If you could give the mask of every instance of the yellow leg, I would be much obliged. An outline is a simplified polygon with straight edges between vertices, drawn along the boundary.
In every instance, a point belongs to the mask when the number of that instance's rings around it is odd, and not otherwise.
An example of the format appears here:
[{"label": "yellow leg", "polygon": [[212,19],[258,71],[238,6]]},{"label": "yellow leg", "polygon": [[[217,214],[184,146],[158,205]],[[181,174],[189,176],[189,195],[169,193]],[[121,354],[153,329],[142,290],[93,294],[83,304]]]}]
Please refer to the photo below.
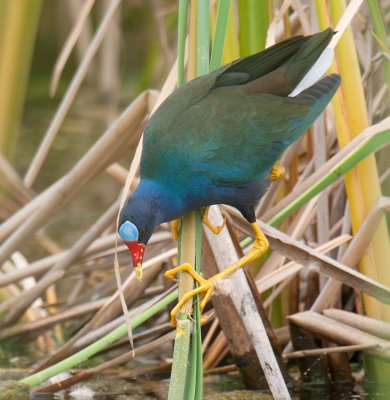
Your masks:
[{"label": "yellow leg", "polygon": [[206,280],[196,273],[190,264],[187,263],[170,270],[165,273],[164,276],[169,279],[174,280],[173,276],[180,271],[186,271],[199,283],[199,287],[185,294],[171,312],[172,325],[176,327],[176,315],[184,303],[196,294],[200,294],[203,298],[200,307],[200,313],[202,314],[204,307],[215,289],[216,282],[220,280],[228,277],[241,268],[247,265],[253,261],[261,257],[267,250],[269,246],[268,241],[257,223],[252,223],[251,226],[255,233],[255,240],[252,249],[244,256],[224,270]]},{"label": "yellow leg", "polygon": [[211,225],[213,224],[209,221],[208,214],[210,206],[206,206],[208,207],[205,207],[203,212],[202,223],[206,225],[214,234],[218,235],[226,224],[226,219],[225,216],[223,222],[221,225],[217,226]]},{"label": "yellow leg", "polygon": [[176,242],[178,239],[178,237],[179,227],[181,219],[180,218],[176,218],[178,219],[173,220],[171,224],[172,234],[173,234],[173,238]]},{"label": "yellow leg", "polygon": [[285,175],[285,168],[281,165],[279,163],[275,163],[272,168],[269,174],[270,180],[273,182],[281,178]]}]

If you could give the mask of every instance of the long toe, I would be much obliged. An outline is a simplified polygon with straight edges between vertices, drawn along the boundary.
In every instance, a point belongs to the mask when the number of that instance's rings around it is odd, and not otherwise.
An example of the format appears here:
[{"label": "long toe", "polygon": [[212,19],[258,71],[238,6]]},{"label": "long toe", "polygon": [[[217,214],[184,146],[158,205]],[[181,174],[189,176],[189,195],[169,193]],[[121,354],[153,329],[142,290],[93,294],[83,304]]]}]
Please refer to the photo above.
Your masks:
[{"label": "long toe", "polygon": [[205,283],[197,288],[190,291],[184,294],[182,298],[179,301],[177,305],[173,308],[171,312],[171,316],[172,326],[176,327],[177,323],[177,314],[183,311],[188,314],[190,313],[189,310],[182,310],[183,305],[189,300],[196,295],[201,294],[204,292],[206,293],[202,301],[201,306],[201,311],[203,310],[202,305],[211,295],[207,297],[207,295],[210,289],[211,285],[208,281],[205,281]]}]

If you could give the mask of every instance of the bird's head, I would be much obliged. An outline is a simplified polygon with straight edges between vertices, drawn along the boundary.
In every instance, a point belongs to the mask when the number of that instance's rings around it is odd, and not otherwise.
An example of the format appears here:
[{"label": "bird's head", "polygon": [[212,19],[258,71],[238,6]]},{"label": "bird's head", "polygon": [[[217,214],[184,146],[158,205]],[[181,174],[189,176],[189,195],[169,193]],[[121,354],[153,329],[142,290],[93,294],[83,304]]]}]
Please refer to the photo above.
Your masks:
[{"label": "bird's head", "polygon": [[135,224],[129,221],[124,221],[120,226],[118,232],[121,238],[126,245],[129,249],[132,256],[134,268],[142,266],[142,262],[144,254],[146,244],[142,237],[144,234],[143,230],[139,231],[139,230]]},{"label": "bird's head", "polygon": [[132,256],[134,268],[140,269],[142,265],[142,262],[146,246],[153,232],[156,225],[154,215],[149,205],[145,202],[132,198],[125,205],[121,211],[119,221],[119,227],[118,232],[120,237],[129,249]]}]

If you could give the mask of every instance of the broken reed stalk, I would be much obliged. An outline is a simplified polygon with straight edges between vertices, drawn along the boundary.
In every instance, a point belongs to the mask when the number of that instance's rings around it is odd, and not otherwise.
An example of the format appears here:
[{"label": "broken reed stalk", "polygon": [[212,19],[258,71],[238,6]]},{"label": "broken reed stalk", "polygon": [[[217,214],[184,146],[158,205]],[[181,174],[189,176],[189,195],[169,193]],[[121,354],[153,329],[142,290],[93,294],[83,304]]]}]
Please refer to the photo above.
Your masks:
[{"label": "broken reed stalk", "polygon": [[[234,305],[239,312],[251,341],[254,347],[271,391],[275,399],[289,399],[291,398],[284,380],[262,321],[259,314],[249,285],[242,270],[238,270],[226,280],[226,286],[223,290],[228,293]],[[210,246],[219,269],[221,271],[233,263],[237,260],[237,253],[229,233],[226,226],[225,226],[218,236],[212,236],[213,234],[207,230],[206,234],[209,240]],[[222,221],[222,214],[217,206],[212,206],[209,211],[209,217],[211,222],[217,226]]]},{"label": "broken reed stalk", "polygon": [[[264,380],[261,372],[261,366],[252,341],[241,318],[240,313],[236,308],[229,296],[223,295],[214,295],[212,298],[213,307],[216,314],[220,319],[218,324],[223,329],[216,337],[211,345],[207,347],[207,351],[204,355],[204,361],[203,366],[205,370],[217,365],[216,360],[222,353],[222,349],[229,349],[236,362],[239,366],[238,368],[241,374],[246,387],[253,389],[259,389],[264,387]],[[213,233],[209,235],[206,229],[202,245],[202,258],[205,272],[208,276],[212,276],[220,272],[214,253],[211,247],[210,240],[214,241]],[[240,256],[236,253],[236,257]],[[209,330],[208,337],[211,332]],[[207,336],[204,345],[207,339]]]}]

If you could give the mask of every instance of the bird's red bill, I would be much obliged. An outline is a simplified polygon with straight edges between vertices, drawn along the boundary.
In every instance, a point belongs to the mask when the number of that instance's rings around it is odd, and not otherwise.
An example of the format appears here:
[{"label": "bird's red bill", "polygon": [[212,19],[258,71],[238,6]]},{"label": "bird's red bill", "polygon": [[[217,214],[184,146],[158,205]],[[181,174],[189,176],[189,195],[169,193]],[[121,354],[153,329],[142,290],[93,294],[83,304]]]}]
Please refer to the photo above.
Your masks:
[{"label": "bird's red bill", "polygon": [[133,262],[133,266],[136,267],[142,264],[143,254],[144,256],[145,245],[134,240],[135,241],[125,241],[124,243],[126,244],[130,251],[132,256]]}]

